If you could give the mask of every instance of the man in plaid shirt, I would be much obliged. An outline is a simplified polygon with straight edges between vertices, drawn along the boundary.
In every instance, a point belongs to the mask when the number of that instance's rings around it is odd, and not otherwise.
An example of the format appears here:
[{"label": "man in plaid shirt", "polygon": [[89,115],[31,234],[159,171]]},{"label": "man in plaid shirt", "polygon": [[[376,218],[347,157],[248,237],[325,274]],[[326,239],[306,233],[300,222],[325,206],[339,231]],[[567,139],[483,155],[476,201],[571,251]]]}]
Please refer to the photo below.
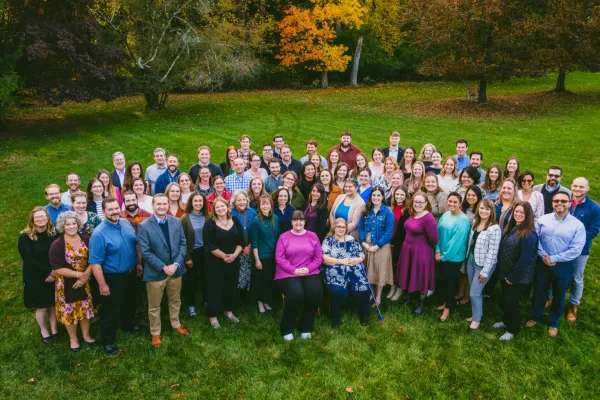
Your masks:
[{"label": "man in plaid shirt", "polygon": [[123,199],[125,207],[125,211],[121,212],[120,217],[125,219],[130,222],[134,229],[137,235],[138,229],[138,225],[146,219],[152,215],[152,214],[138,207],[138,202],[137,195],[132,191],[126,191],[123,196]]},{"label": "man in plaid shirt", "polygon": [[245,161],[241,158],[236,158],[234,161],[233,166],[235,173],[230,175],[225,178],[225,189],[231,193],[233,193],[238,190],[247,191],[252,177],[244,172],[245,166]]}]

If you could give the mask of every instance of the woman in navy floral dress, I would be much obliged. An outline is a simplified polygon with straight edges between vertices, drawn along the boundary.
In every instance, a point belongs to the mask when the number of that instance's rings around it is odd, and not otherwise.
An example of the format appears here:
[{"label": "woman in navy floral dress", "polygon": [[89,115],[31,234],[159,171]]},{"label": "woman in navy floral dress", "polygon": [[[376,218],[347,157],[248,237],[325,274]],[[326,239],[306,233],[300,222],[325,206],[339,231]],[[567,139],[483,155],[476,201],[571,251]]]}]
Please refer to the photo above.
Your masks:
[{"label": "woman in navy floral dress", "polygon": [[331,295],[331,309],[332,327],[338,327],[341,319],[341,309],[350,292],[358,298],[360,322],[364,326],[368,324],[370,307],[369,300],[369,284],[365,272],[363,263],[365,255],[358,242],[351,236],[347,234],[348,229],[346,220],[339,218],[334,221],[330,233],[324,240],[322,246],[323,255],[325,283]]}]

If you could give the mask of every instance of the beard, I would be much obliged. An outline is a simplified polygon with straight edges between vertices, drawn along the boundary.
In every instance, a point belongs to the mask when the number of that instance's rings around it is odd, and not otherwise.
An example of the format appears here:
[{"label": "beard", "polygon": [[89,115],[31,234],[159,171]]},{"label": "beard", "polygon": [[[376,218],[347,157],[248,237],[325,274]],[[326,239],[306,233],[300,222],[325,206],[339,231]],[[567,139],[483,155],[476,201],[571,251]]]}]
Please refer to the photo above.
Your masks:
[{"label": "beard", "polygon": [[136,204],[134,205],[130,205],[125,207],[126,211],[130,212],[131,213],[135,212],[138,208],[138,205]]}]

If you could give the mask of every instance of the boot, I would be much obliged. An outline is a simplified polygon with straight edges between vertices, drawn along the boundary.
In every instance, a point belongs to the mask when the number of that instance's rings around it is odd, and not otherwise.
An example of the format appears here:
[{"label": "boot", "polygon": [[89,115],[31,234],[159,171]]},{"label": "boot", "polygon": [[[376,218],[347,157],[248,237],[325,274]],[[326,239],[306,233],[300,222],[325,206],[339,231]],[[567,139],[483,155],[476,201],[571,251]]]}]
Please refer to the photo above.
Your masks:
[{"label": "boot", "polygon": [[567,307],[566,315],[566,319],[572,322],[575,322],[577,319],[577,306],[570,303],[569,303]]},{"label": "boot", "polygon": [[424,311],[424,306],[425,296],[423,295],[421,295],[418,307],[412,312],[416,315],[421,315]]}]

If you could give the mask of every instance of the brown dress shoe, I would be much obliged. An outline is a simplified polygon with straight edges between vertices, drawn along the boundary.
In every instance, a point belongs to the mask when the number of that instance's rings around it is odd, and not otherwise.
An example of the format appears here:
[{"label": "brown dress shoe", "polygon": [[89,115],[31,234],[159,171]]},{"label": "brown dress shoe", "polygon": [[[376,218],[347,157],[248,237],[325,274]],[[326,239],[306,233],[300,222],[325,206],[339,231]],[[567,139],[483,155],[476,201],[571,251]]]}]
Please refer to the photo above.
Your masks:
[{"label": "brown dress shoe", "polygon": [[575,322],[577,319],[577,306],[572,304],[569,304],[567,308],[566,319],[572,322]]},{"label": "brown dress shoe", "polygon": [[552,299],[548,299],[545,305],[545,308],[550,308],[552,304]]},{"label": "brown dress shoe", "polygon": [[174,330],[178,333],[184,336],[190,336],[191,332],[182,326],[180,326]]},{"label": "brown dress shoe", "polygon": [[536,326],[534,325],[537,325],[537,322],[533,320],[530,320],[524,325],[529,328]]},{"label": "brown dress shoe", "polygon": [[558,329],[556,328],[549,328],[548,331],[549,336],[554,338],[556,337],[558,333]]},{"label": "brown dress shoe", "polygon": [[160,347],[162,343],[160,335],[151,335],[152,339],[152,343],[151,341],[153,347],[156,348]]}]

